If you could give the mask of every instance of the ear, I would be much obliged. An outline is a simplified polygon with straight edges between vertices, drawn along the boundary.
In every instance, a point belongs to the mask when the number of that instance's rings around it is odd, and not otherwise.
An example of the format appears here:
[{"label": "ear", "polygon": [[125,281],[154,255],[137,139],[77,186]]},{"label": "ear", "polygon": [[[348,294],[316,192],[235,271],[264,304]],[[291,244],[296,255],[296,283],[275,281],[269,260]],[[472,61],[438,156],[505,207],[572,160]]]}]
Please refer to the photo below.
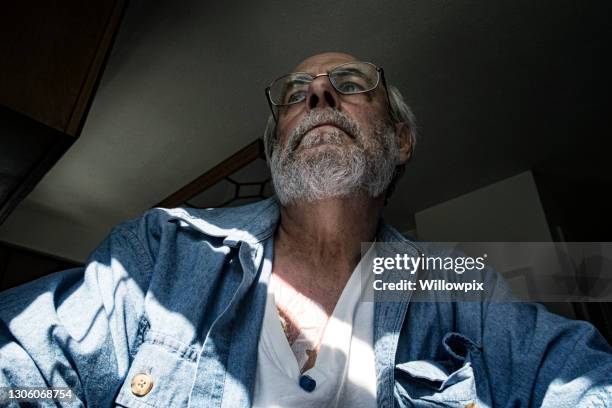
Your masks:
[{"label": "ear", "polygon": [[395,124],[395,138],[399,148],[400,152],[400,164],[404,164],[408,161],[412,154],[413,147],[412,142],[412,136],[410,127],[404,122],[400,122]]}]

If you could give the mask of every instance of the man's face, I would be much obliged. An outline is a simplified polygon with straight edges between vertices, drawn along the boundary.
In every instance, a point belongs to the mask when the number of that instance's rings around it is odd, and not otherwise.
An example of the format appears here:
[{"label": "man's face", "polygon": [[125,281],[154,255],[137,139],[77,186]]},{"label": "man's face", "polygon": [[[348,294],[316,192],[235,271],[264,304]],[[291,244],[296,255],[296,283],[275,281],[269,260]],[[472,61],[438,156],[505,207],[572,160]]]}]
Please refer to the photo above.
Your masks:
[{"label": "man's face", "polygon": [[[388,117],[386,106],[386,97],[381,83],[374,91],[361,94],[351,95],[343,95],[338,93],[331,84],[327,76],[323,76],[314,80],[309,89],[305,102],[280,108],[277,129],[277,135],[281,144],[281,146],[291,132],[310,111],[317,109],[334,108],[348,116],[359,124],[365,132],[375,119],[380,120]],[[292,72],[306,72],[314,75],[326,73],[341,64],[357,60],[356,58],[347,54],[337,53],[324,53],[308,58],[296,67]]]},{"label": "man's face", "polygon": [[[387,111],[387,103],[382,84],[370,92],[350,95],[339,94],[334,88],[326,75],[317,78],[309,85],[305,101],[279,109],[276,144],[271,158],[271,167],[275,188],[281,203],[286,205],[299,200],[309,201],[352,194],[361,189],[373,197],[380,195],[388,186],[396,166],[399,162],[399,153],[394,129]],[[313,75],[324,74],[341,64],[357,60],[350,55],[337,53],[326,53],[311,57],[296,67],[294,72],[305,72]]]}]

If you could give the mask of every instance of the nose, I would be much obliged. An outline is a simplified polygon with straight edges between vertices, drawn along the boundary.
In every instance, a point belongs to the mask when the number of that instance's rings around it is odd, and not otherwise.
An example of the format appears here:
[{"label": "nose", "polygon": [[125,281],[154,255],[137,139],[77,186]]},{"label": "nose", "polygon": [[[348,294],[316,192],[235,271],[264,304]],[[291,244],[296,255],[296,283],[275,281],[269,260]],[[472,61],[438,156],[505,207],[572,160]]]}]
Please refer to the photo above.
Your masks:
[{"label": "nose", "polygon": [[307,106],[309,111],[315,108],[323,108],[328,107],[338,109],[340,108],[340,101],[337,93],[330,81],[328,75],[321,75],[313,80],[309,87],[307,97]]}]

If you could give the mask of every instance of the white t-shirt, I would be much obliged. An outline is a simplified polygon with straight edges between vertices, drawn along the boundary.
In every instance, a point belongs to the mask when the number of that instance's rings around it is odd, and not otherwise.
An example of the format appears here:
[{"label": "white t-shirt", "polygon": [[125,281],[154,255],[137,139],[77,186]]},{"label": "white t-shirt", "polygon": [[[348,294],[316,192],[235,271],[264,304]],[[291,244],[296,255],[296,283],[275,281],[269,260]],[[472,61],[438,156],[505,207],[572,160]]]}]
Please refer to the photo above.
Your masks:
[{"label": "white t-shirt", "polygon": [[[362,289],[359,264],[347,282],[324,331],[319,352],[313,367],[301,374],[294,354],[283,331],[277,310],[273,291],[269,287],[259,344],[253,407],[262,408],[324,407],[343,408],[376,408],[376,382],[375,359],[373,348],[373,328],[374,302],[360,302]],[[264,267],[272,268],[270,263],[264,263]],[[309,392],[304,389],[314,388]]]}]

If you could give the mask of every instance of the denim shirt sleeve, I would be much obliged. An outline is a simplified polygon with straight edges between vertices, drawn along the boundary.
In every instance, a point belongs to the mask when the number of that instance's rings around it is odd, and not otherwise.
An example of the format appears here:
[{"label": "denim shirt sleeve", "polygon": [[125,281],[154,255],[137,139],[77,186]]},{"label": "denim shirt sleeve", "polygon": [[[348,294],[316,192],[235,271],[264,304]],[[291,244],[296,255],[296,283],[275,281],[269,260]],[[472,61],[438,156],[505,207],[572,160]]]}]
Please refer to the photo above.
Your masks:
[{"label": "denim shirt sleeve", "polygon": [[85,266],[53,274],[0,294],[0,387],[70,387],[81,402],[91,406],[110,406],[130,365],[130,353],[140,342],[143,302],[152,271],[153,262],[147,239],[138,238],[149,236],[143,233],[144,221],[133,221],[118,225],[91,255]]},{"label": "denim shirt sleeve", "polygon": [[490,303],[484,312],[481,352],[486,363],[479,368],[486,370],[494,406],[536,406],[560,408],[567,407],[612,407],[612,348],[595,328],[587,322],[568,319],[549,312],[541,304],[516,302],[495,302]]}]

